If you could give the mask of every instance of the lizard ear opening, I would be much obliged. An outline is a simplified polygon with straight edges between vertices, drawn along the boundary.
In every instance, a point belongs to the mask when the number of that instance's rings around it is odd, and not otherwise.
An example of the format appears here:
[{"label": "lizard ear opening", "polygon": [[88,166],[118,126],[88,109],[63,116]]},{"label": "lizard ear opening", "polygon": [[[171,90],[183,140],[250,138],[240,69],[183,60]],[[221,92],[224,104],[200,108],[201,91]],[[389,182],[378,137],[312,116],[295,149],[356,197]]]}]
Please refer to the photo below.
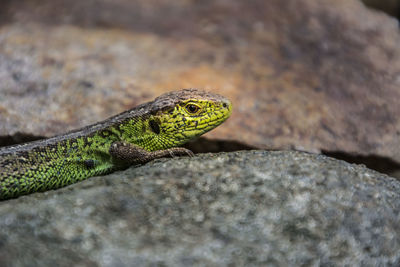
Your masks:
[{"label": "lizard ear opening", "polygon": [[149,125],[151,129],[154,133],[158,135],[159,133],[160,135],[160,128],[159,123],[155,120],[150,120],[149,123]]}]

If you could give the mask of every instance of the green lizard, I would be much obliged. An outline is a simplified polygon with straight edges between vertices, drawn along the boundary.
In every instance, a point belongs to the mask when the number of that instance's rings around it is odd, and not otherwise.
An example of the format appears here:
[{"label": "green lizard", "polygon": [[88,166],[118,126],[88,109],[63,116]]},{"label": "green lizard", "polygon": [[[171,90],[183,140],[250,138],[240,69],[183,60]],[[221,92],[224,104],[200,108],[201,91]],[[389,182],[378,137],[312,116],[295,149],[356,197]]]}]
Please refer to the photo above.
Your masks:
[{"label": "green lizard", "polygon": [[66,134],[24,144],[0,148],[0,199],[14,198],[26,194],[59,188],[88,178],[92,176],[105,174],[137,164],[142,164],[160,157],[179,155],[192,155],[191,151],[179,146],[194,138],[203,134],[221,124],[230,116],[232,109],[230,101],[219,95],[193,89],[184,90],[167,93],[150,102],[144,104],[103,121]]}]

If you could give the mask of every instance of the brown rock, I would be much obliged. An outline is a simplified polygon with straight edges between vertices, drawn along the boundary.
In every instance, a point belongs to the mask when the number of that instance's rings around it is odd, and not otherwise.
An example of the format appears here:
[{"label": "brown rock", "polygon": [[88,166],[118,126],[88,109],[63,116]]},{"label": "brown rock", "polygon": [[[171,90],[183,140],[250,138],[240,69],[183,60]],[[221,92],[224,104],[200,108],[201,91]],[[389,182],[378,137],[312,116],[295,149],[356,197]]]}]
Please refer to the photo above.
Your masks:
[{"label": "brown rock", "polygon": [[230,140],[261,148],[293,148],[310,151],[337,151],[390,158],[400,163],[400,89],[400,41],[397,22],[385,15],[370,10],[355,0],[229,1],[113,1],[99,0],[84,4],[79,1],[44,1],[43,5],[33,5],[31,1],[8,2],[3,10],[3,26],[0,30],[0,135],[6,136],[19,132],[48,136],[100,120],[169,90],[187,87],[200,87],[218,92],[232,98],[235,109],[230,121],[206,136]]}]

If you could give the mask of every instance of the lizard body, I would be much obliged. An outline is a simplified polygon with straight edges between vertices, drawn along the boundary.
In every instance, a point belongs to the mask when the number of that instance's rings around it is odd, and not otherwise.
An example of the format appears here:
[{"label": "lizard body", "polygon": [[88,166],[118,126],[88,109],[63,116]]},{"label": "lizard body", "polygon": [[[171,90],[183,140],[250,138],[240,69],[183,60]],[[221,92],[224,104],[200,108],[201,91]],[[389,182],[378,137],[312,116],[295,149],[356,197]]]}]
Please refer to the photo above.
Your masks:
[{"label": "lizard body", "polygon": [[230,116],[232,109],[231,103],[225,97],[193,89],[184,90],[167,93],[150,102],[141,105],[103,121],[65,134],[46,139],[23,144],[0,148],[0,199],[14,198],[26,194],[59,188],[88,178],[92,176],[106,174],[136,164],[142,164],[159,157],[188,154],[192,155],[191,151],[179,146],[194,138],[203,134],[219,125]]}]

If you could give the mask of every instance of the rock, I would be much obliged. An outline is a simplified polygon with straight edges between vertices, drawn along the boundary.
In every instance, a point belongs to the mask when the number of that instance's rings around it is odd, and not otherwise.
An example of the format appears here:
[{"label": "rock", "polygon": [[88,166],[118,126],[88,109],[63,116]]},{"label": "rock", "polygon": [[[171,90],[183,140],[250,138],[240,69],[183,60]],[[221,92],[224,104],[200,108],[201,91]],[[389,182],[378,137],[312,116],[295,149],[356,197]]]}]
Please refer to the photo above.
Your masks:
[{"label": "rock", "polygon": [[380,10],[399,19],[400,13],[400,2],[396,0],[362,0],[363,3],[369,7],[374,8],[378,10]]},{"label": "rock", "polygon": [[7,201],[0,202],[0,266],[7,266],[136,266],[141,265],[186,266],[190,265],[213,266],[240,265],[305,266],[400,266],[400,182],[387,176],[368,169],[360,165],[354,165],[319,155],[296,152],[247,151],[243,152],[212,154],[203,154],[193,158],[160,159],[143,166],[101,177],[95,177],[60,190],[34,194]]},{"label": "rock", "polygon": [[323,151],[371,156],[400,162],[400,119],[399,90],[400,56],[398,24],[396,20],[367,8],[358,0],[298,0],[206,1],[167,1],[96,0],[84,3],[76,0],[54,0],[42,1],[40,6],[29,0],[4,2],[0,4],[0,81],[0,135],[9,140],[18,133],[40,136],[49,136],[99,121],[167,91],[185,87],[198,87],[216,91],[227,96],[233,100],[235,110],[230,120],[207,136],[241,143],[258,148],[289,148],[317,152]]}]

